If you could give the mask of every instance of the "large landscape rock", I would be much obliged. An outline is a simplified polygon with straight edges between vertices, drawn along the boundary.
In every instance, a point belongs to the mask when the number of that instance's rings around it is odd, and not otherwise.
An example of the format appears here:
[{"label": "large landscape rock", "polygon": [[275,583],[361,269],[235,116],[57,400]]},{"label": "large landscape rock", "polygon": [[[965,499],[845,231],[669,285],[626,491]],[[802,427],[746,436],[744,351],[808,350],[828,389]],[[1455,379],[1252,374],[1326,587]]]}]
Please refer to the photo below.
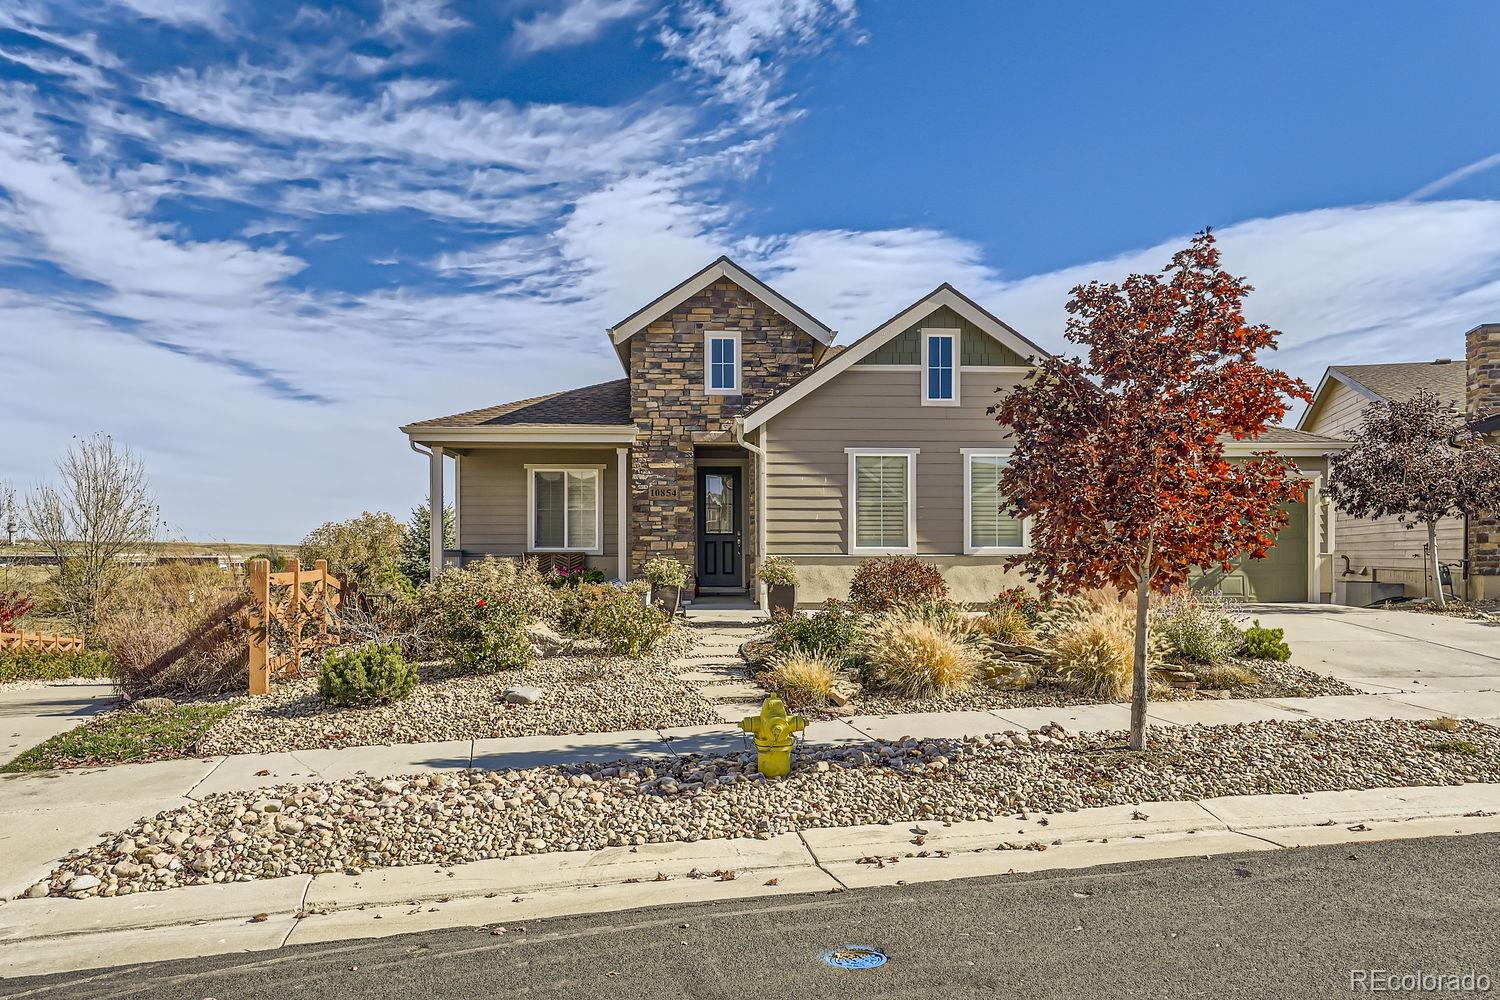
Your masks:
[{"label": "large landscape rock", "polygon": [[538,621],[527,626],[526,630],[527,636],[542,656],[550,656],[557,655],[571,648],[572,641],[550,627],[547,623]]},{"label": "large landscape rock", "polygon": [[540,688],[524,686],[506,688],[503,697],[507,703],[527,705],[531,705],[541,700],[544,693]]}]

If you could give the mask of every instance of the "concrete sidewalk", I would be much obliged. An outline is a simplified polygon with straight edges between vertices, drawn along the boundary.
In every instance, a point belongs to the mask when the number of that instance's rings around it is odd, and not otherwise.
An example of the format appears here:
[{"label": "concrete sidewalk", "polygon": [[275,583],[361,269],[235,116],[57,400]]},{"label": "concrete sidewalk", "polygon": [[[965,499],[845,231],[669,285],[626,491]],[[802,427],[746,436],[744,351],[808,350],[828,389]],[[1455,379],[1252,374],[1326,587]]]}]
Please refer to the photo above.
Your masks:
[{"label": "concrete sidewalk", "polygon": [[764,840],[726,840],[549,854],[447,867],[420,866],[372,871],[359,876],[331,874],[149,892],[114,898],[13,900],[0,906],[0,976],[22,976],[231,952],[271,950],[291,944],[379,937],[447,927],[509,925],[569,914],[607,912],[664,904],[780,894],[832,892],[865,887],[1303,846],[1500,831],[1500,785],[1478,784],[1139,804],[1016,820],[919,826],[905,824],[814,830]]},{"label": "concrete sidewalk", "polygon": [[4,765],[26,750],[60,733],[68,731],[109,706],[115,698],[113,684],[104,682],[67,682],[52,684],[31,683],[0,685],[0,765]]},{"label": "concrete sidewalk", "polygon": [[[0,776],[0,896],[15,896],[44,876],[67,850],[84,847],[105,833],[141,817],[216,793],[300,781],[335,780],[361,774],[379,777],[443,770],[518,768],[585,761],[594,762],[736,752],[746,747],[743,734],[724,725],[569,736],[473,740],[245,755]],[[1500,692],[1332,696],[1315,698],[1154,703],[1149,716],[1154,725],[1226,724],[1273,719],[1425,719],[1448,715],[1500,724]],[[1054,721],[1078,732],[1121,730],[1128,728],[1128,705],[1105,705],[854,717],[810,724],[804,736],[811,743],[831,744],[906,737],[963,738],[1011,729],[1032,730]]]}]

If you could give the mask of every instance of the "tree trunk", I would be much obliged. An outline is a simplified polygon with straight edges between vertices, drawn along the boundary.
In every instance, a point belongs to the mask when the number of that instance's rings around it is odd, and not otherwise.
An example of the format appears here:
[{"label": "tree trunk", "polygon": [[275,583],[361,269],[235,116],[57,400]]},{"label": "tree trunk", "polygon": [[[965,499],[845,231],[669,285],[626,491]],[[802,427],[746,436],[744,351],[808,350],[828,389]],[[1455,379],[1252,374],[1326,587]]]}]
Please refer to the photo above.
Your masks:
[{"label": "tree trunk", "polygon": [[1143,572],[1138,578],[1131,711],[1130,747],[1134,750],[1144,750],[1146,746],[1146,722],[1148,679],[1147,648],[1148,644],[1150,576]]},{"label": "tree trunk", "polygon": [[1447,608],[1441,577],[1441,570],[1437,546],[1436,521],[1427,521],[1429,560],[1429,567],[1432,574],[1436,604],[1439,609]]}]

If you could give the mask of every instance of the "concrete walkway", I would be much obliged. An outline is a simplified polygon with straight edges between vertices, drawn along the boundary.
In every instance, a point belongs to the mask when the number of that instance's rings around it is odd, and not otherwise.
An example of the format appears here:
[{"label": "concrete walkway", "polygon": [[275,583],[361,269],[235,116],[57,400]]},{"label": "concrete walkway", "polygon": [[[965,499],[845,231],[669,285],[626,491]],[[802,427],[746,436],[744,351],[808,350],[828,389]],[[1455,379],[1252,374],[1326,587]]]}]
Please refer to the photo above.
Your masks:
[{"label": "concrete walkway", "polygon": [[70,730],[94,714],[108,707],[115,697],[113,685],[108,682],[95,683],[21,684],[0,686],[0,765],[4,765],[26,750],[62,732]]},{"label": "concrete walkway", "polygon": [[757,896],[835,892],[864,887],[1327,844],[1500,831],[1500,785],[1478,784],[1150,803],[1085,810],[1033,819],[918,826],[902,824],[805,831],[764,840],[722,840],[540,855],[448,867],[420,866],[184,888],[112,898],[12,900],[0,906],[0,976],[14,977],[232,952],[269,950],[297,944],[388,936],[446,927],[511,925],[567,914],[608,912],[664,904]]}]

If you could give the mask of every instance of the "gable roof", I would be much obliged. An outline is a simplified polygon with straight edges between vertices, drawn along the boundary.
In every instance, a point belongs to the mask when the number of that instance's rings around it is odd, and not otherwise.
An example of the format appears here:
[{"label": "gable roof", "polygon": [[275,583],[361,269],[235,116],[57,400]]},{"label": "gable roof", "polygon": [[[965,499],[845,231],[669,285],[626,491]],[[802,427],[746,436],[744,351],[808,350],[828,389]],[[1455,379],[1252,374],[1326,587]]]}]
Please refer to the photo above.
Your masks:
[{"label": "gable roof", "polygon": [[727,278],[773,309],[799,329],[824,346],[832,342],[836,333],[726,256],[721,257],[606,330],[617,348],[664,314],[671,311],[721,278]]},{"label": "gable roof", "polygon": [[1331,383],[1337,382],[1372,400],[1406,401],[1423,389],[1437,393],[1440,398],[1462,412],[1465,407],[1466,383],[1466,364],[1461,360],[1442,359],[1431,362],[1423,362],[1330,366],[1320,381],[1312,404],[1306,408],[1298,421],[1298,428],[1308,425],[1319,410]]},{"label": "gable roof", "polygon": [[832,379],[939,308],[946,306],[984,332],[1023,357],[1044,356],[1048,353],[945,281],[935,289],[852,343],[835,353],[830,352],[814,370],[778,394],[762,401],[747,411],[742,418],[745,430],[754,429]]}]

